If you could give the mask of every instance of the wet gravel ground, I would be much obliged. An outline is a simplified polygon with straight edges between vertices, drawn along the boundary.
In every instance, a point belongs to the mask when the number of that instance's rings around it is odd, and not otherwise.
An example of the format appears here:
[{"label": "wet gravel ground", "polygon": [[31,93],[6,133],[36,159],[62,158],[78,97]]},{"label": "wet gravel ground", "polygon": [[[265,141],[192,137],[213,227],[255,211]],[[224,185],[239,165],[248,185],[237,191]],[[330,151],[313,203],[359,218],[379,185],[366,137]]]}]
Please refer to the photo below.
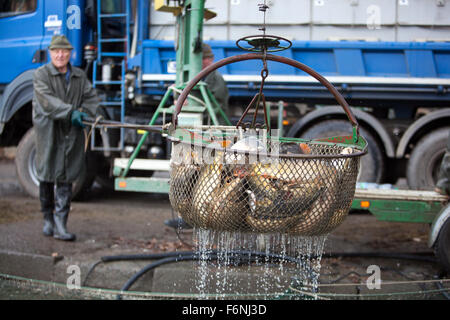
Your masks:
[{"label": "wet gravel ground", "polygon": [[[98,186],[93,188],[84,202],[73,202],[68,225],[70,231],[77,234],[77,241],[72,243],[61,242],[41,235],[42,222],[38,201],[29,197],[22,192],[16,180],[14,165],[11,159],[0,159],[0,250],[6,250],[51,256],[77,257],[96,261],[101,256],[114,254],[183,251],[192,250],[192,231],[183,231],[179,236],[171,229],[164,226],[163,221],[173,216],[168,196],[163,195],[117,192],[103,189]],[[324,285],[319,288],[324,298],[339,299],[447,299],[436,281],[436,276],[442,273],[440,265],[434,261],[433,251],[427,247],[429,226],[422,224],[385,222],[378,221],[370,214],[350,214],[343,224],[328,236],[322,261],[320,282]],[[46,283],[32,283],[25,281],[0,277],[0,299],[113,299],[114,295],[98,295],[61,289]],[[357,252],[387,254],[408,254],[426,258],[431,261],[424,261],[400,258],[372,257],[340,257],[328,258],[326,253]],[[369,290],[366,285],[371,273],[367,268],[372,265],[380,267],[382,281],[396,283],[383,285],[381,289]],[[443,282],[444,288],[450,289],[450,282]]]}]

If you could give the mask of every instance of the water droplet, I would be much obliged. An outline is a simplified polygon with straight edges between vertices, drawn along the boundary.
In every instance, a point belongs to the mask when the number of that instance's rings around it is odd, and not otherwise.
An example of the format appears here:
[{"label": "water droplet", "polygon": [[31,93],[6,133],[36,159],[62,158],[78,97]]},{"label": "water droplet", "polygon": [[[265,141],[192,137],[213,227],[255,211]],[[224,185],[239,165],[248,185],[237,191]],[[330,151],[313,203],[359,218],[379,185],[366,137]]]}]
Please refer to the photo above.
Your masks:
[{"label": "water droplet", "polygon": [[[211,299],[224,298],[228,299],[257,298],[269,299],[274,298],[300,299],[313,297],[318,291],[321,261],[326,236],[301,237],[284,234],[258,234],[237,232],[208,230],[195,228],[193,236],[199,260],[196,266],[196,289],[201,299]],[[301,293],[306,291],[306,295]]]}]

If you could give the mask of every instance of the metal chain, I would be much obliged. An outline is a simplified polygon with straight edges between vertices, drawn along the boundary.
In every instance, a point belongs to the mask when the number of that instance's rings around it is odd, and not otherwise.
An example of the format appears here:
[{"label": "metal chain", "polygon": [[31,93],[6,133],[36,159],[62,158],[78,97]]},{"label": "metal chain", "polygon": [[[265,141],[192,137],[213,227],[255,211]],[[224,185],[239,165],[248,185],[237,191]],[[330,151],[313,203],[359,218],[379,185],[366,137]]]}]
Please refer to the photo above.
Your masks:
[{"label": "metal chain", "polygon": [[[270,131],[270,124],[268,119],[265,96],[263,92],[265,81],[269,74],[267,63],[267,45],[263,40],[261,49],[262,51],[262,57],[263,67],[260,74],[261,76],[261,82],[260,86],[259,91],[254,97],[247,107],[242,116],[237,123],[237,127],[246,128],[246,125],[242,125],[242,121],[252,106],[255,105],[255,109],[252,122],[251,123],[250,128],[256,128],[257,126],[256,121],[257,113],[262,99],[264,115],[265,128]],[[266,12],[269,7],[266,4],[266,0],[264,0],[264,4],[258,4],[259,10],[263,12],[263,26],[259,30],[263,31],[263,39],[265,38],[266,26]]]}]

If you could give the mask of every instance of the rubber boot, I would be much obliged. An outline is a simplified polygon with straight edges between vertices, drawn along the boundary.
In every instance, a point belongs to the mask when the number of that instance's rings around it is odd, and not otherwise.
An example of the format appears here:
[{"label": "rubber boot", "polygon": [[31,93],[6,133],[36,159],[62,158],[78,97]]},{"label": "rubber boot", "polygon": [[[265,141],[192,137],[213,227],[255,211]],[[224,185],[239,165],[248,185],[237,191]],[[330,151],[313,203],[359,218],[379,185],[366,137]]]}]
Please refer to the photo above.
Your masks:
[{"label": "rubber boot", "polygon": [[46,236],[53,236],[54,234],[54,220],[53,213],[51,212],[44,212],[44,219],[43,234]]},{"label": "rubber boot", "polygon": [[75,235],[67,231],[67,222],[70,209],[71,198],[72,192],[72,183],[57,183],[56,187],[55,206],[54,220],[55,224],[54,233],[53,237],[56,239],[66,241],[73,241],[77,238]]},{"label": "rubber boot", "polygon": [[47,182],[40,182],[39,187],[39,195],[41,206],[41,211],[43,214],[44,221],[43,232],[44,236],[53,236],[54,230],[54,220],[53,216],[54,204],[54,184]]}]

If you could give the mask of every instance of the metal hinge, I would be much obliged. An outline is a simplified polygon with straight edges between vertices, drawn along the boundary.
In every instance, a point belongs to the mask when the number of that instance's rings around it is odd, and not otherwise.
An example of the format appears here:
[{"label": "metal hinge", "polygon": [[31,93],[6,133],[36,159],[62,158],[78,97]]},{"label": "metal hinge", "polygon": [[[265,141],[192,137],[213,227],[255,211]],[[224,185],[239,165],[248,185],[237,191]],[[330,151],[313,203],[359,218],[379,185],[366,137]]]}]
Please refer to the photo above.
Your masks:
[{"label": "metal hinge", "polygon": [[34,54],[32,59],[32,63],[42,63],[47,62],[47,50],[43,50],[39,49],[40,50],[36,50]]}]

